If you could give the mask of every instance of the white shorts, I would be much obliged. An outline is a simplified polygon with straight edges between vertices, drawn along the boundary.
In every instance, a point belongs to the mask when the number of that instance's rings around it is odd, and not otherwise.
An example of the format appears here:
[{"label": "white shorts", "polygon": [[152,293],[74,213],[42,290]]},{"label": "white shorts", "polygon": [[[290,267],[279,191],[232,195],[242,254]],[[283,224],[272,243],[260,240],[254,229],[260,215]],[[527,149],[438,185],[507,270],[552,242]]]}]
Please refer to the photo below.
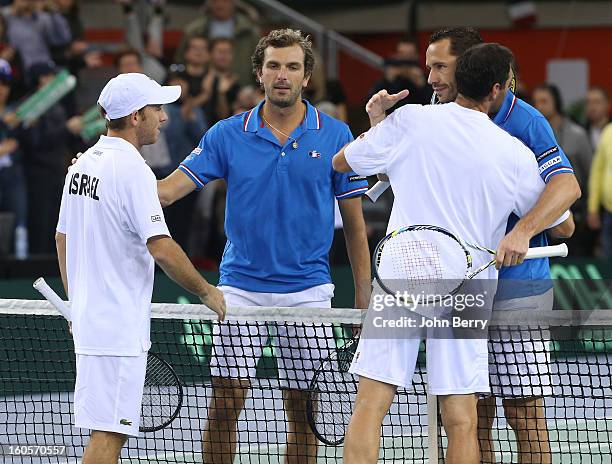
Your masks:
[{"label": "white shorts", "polygon": [[[426,363],[429,393],[436,395],[479,393],[489,392],[487,339],[449,339],[427,338],[426,343]],[[411,389],[421,340],[417,333],[412,337],[407,333],[412,329],[406,329],[406,337],[372,338],[361,337],[350,369],[352,373],[400,387]]]},{"label": "white shorts", "polygon": [[76,363],[77,371],[74,400],[75,427],[99,431],[115,432],[132,436],[138,436],[147,359],[147,354],[145,351],[142,355],[131,357],[116,356],[76,355]]},{"label": "white shorts", "polygon": [[[489,351],[491,392],[494,396],[522,398],[549,396],[553,395],[553,385],[550,367],[550,351],[549,347],[550,333],[548,329],[540,329],[536,332],[525,330],[520,330],[517,326],[517,330],[505,331],[501,332],[492,330]],[[544,294],[495,302],[494,311],[519,310],[552,310],[554,297],[552,288]]]},{"label": "white shorts", "polygon": [[[255,378],[257,365],[265,346],[271,343],[277,356],[280,386],[293,389],[307,389],[316,369],[335,347],[333,328],[330,324],[317,324],[255,321],[245,322],[222,322],[213,326],[213,355],[211,361],[211,375],[216,377],[237,378],[248,380]],[[330,308],[334,288],[333,284],[324,284],[303,291],[283,294],[251,292],[228,286],[218,287],[224,293],[227,306],[298,307]]]}]

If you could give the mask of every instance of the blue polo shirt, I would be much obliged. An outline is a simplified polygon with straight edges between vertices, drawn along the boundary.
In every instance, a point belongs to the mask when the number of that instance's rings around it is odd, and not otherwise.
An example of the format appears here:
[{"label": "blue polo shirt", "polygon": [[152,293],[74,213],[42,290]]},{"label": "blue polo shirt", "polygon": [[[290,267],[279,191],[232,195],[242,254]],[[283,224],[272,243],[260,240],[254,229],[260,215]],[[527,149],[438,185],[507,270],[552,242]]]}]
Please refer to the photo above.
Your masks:
[{"label": "blue polo shirt", "polygon": [[[334,197],[340,200],[362,195],[368,188],[367,179],[352,173],[336,173],[332,167],[332,156],[353,138],[347,125],[319,111],[305,101],[307,109],[304,121],[291,133],[291,137],[283,146],[263,122],[259,113],[263,103],[249,111],[218,122],[202,138],[199,144],[179,167],[200,189],[212,180],[223,178],[227,183],[225,226],[227,240],[220,268],[220,285],[227,285],[254,292],[285,293],[301,291],[311,287],[331,282],[328,258],[334,231]],[[291,138],[297,141],[296,149]]]},{"label": "blue polo shirt", "polygon": [[[493,121],[500,127],[523,142],[535,154],[539,167],[539,172],[544,182],[548,183],[555,175],[563,173],[574,173],[570,162],[556,140],[552,129],[545,117],[536,109],[524,101],[516,97],[512,92],[508,92],[503,104]],[[509,267],[504,267],[500,270],[499,279],[521,280],[520,284],[509,285],[505,286],[500,282],[496,298],[500,300],[541,294],[552,288],[548,258],[526,260],[520,265]],[[547,246],[547,235],[543,232],[531,238],[530,247]],[[515,226],[519,219],[516,215],[512,214],[509,219],[507,227],[507,233]]]}]

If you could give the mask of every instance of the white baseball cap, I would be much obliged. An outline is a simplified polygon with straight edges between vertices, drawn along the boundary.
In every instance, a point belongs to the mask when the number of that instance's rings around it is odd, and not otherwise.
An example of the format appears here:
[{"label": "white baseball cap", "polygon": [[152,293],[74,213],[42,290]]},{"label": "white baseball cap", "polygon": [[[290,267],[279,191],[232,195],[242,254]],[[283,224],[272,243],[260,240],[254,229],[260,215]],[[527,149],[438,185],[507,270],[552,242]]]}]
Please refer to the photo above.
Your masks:
[{"label": "white baseball cap", "polygon": [[162,86],[144,74],[138,73],[125,73],[112,78],[106,85],[102,91],[98,100],[98,104],[106,111],[106,119],[111,120],[118,119],[129,115],[134,112],[143,108],[148,105],[157,105],[171,103],[177,100],[181,94],[181,87],[177,85],[173,86]]}]

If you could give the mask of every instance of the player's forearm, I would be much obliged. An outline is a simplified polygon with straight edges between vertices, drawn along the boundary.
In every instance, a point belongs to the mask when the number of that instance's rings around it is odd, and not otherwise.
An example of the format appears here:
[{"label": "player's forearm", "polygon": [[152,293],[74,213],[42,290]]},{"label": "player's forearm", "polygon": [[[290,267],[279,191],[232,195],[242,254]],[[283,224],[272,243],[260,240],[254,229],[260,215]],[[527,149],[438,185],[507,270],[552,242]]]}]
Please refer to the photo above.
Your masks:
[{"label": "player's forearm", "polygon": [[169,278],[191,293],[198,296],[205,296],[208,294],[210,285],[199,273],[195,268],[179,245],[174,240],[169,237],[160,237],[150,241],[147,245],[151,254],[156,262]]},{"label": "player's forearm", "polygon": [[68,289],[68,285],[66,267],[66,235],[58,232],[56,232],[55,241],[56,239],[56,247],[61,278],[64,288],[67,297],[69,298]]},{"label": "player's forearm", "polygon": [[561,217],[581,195],[580,189],[574,175],[569,173],[555,175],[546,186],[540,197],[534,207],[516,223],[515,229],[519,230],[531,237],[547,229],[547,227]]},{"label": "player's forearm", "polygon": [[165,179],[157,181],[158,197],[162,207],[166,207],[172,204],[176,201],[184,197],[195,189],[195,185],[183,172],[177,169]]},{"label": "player's forearm", "polygon": [[365,223],[361,209],[361,198],[352,198],[354,199],[344,200],[341,204],[341,208],[347,252],[352,270],[355,288],[355,306],[361,308],[367,308],[369,302],[371,291],[371,273],[370,256]]}]

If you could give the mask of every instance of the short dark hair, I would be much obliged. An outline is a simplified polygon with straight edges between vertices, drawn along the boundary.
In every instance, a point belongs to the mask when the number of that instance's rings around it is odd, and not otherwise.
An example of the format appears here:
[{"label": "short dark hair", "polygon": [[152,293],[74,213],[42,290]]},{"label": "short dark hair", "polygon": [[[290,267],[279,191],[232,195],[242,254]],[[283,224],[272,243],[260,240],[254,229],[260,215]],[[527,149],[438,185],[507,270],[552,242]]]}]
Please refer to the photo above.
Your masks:
[{"label": "short dark hair", "polygon": [[551,95],[555,107],[555,111],[560,114],[563,114],[563,103],[561,95],[559,88],[555,85],[550,83],[541,83],[534,88],[534,92],[537,90],[542,90],[547,92]]},{"label": "short dark hair", "polygon": [[234,44],[233,40],[227,37],[218,37],[211,40],[210,41],[208,47],[209,53],[212,53],[213,50],[216,46],[217,45],[221,43],[227,43],[231,45],[233,48]]},{"label": "short dark hair", "polygon": [[[106,122],[106,126],[107,130],[112,130],[117,131],[122,130],[127,128],[127,125],[130,115],[115,119],[111,120],[106,119],[106,112],[102,106],[98,104],[99,109],[100,113]],[[144,113],[145,107],[137,111],[144,119]]]},{"label": "short dark hair", "polygon": [[310,76],[313,71],[315,63],[315,59],[312,47],[312,42],[309,36],[303,36],[301,30],[288,29],[279,29],[270,31],[268,35],[261,38],[256,46],[255,51],[251,59],[252,61],[253,71],[256,76],[261,72],[263,66],[265,51],[268,47],[279,48],[283,48],[290,47],[294,45],[299,45],[302,49],[304,53],[304,64],[305,76]]},{"label": "short dark hair", "polygon": [[474,45],[482,44],[484,41],[476,28],[468,27],[454,27],[452,28],[443,28],[433,33],[430,38],[429,43],[430,44],[446,39],[450,39],[450,50],[453,56],[459,57]]},{"label": "short dark hair", "polygon": [[192,35],[187,38],[185,42],[185,51],[186,51],[190,48],[192,40],[201,40],[205,42],[208,49],[210,43],[209,39],[205,35],[197,34],[196,35]]},{"label": "short dark hair", "polygon": [[455,74],[458,93],[466,97],[477,101],[481,101],[489,95],[494,85],[499,84],[503,87],[508,80],[510,68],[513,61],[513,53],[507,48],[495,43],[478,44],[472,47],[457,58],[457,68]]},{"label": "short dark hair", "polygon": [[122,59],[127,56],[136,56],[140,64],[142,64],[142,58],[141,54],[137,49],[130,47],[124,47],[117,53],[114,60],[114,64],[116,68],[118,68]]}]

